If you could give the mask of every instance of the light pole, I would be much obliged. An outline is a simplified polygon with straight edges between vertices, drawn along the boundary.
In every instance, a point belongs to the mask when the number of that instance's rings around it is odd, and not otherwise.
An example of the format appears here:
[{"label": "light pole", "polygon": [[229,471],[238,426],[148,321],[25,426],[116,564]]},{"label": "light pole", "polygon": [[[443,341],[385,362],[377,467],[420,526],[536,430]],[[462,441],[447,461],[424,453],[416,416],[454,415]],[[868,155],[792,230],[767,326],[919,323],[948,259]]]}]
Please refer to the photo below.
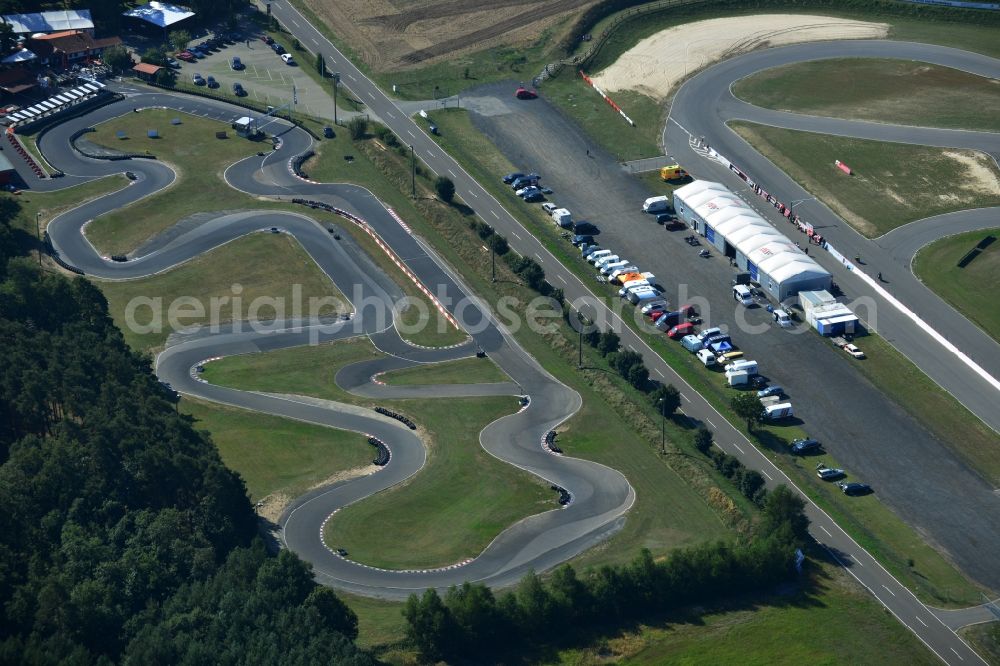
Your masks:
[{"label": "light pole", "polygon": [[38,263],[40,268],[42,265],[42,245],[40,233],[40,224],[39,220],[40,216],[40,211],[36,211],[36,237],[38,244]]},{"label": "light pole", "polygon": [[809,197],[805,198],[791,201],[789,205],[789,219],[794,223],[794,209],[797,204],[817,199],[814,197]]},{"label": "light pole", "polygon": [[660,398],[657,402],[657,407],[661,414],[661,444],[660,451],[661,455],[665,455],[665,411],[663,407],[664,398]]}]

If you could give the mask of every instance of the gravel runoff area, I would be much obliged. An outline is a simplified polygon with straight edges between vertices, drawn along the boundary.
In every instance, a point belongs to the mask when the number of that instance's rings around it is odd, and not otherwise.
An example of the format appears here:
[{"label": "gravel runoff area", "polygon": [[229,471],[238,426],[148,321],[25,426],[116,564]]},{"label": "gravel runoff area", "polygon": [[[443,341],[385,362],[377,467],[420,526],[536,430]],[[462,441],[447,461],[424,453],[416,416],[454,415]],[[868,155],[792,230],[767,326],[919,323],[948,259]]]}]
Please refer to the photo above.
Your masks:
[{"label": "gravel runoff area", "polygon": [[608,91],[633,90],[658,99],[666,98],[674,87],[690,74],[712,63],[734,55],[767,46],[776,46],[802,42],[842,39],[880,39],[887,35],[890,26],[885,24],[811,15],[787,14],[763,14],[759,15],[719,18],[688,23],[663,30],[644,39],[623,54],[610,66],[592,76],[594,83]]},{"label": "gravel runoff area", "polygon": [[[656,275],[672,305],[691,301],[694,294],[712,304],[704,326],[728,326],[736,343],[761,366],[761,373],[786,389],[809,434],[817,439],[855,479],[873,484],[878,497],[975,580],[1000,591],[1000,569],[982,554],[1000,549],[1000,496],[946,446],[853,367],[856,362],[810,330],[800,335],[768,325],[768,313],[762,308],[745,309],[735,306],[729,286],[734,271],[716,251],[706,260],[683,241],[686,231],[668,232],[640,210],[643,200],[652,194],[644,183],[628,175],[611,155],[598,148],[575,123],[541,98],[530,103],[516,102],[510,95],[511,82],[480,87],[467,94],[477,102],[469,107],[489,109],[488,115],[472,113],[472,122],[519,170],[540,172],[544,183],[556,192],[548,198],[572,211],[574,219],[591,221],[602,230],[596,241]],[[741,333],[738,318],[765,331],[759,334]]]}]

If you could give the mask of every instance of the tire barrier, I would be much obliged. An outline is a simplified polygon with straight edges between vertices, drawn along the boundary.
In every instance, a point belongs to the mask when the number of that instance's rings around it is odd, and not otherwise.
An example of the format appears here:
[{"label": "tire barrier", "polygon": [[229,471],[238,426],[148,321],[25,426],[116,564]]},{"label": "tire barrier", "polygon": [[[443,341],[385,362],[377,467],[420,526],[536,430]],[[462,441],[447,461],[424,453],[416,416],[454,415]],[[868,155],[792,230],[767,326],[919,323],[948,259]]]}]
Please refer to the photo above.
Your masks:
[{"label": "tire barrier", "polygon": [[115,262],[124,263],[128,261],[127,256],[122,254],[114,254],[116,255],[111,255],[110,259]]},{"label": "tire barrier", "polygon": [[561,454],[562,452],[561,448],[556,445],[555,441],[557,433],[553,430],[549,430],[545,435],[542,441],[543,447],[547,449],[552,453]]},{"label": "tire barrier", "polygon": [[403,415],[388,409],[381,407],[376,407],[375,410],[378,413],[400,421],[406,425],[412,430],[416,430],[417,426],[411,419]]},{"label": "tire barrier", "polygon": [[46,175],[45,173],[30,154],[26,150],[16,136],[13,131],[7,131],[7,137],[11,145],[14,149],[25,161],[34,174],[40,179],[44,179]]},{"label": "tire barrier", "polygon": [[60,267],[73,273],[79,275],[85,275],[84,271],[64,261],[54,249],[48,230],[46,229],[43,233],[43,240],[46,252]]},{"label": "tire barrier", "polygon": [[391,460],[391,453],[388,447],[379,439],[371,435],[368,439],[368,443],[376,448],[376,457],[371,461],[375,465],[381,467],[385,466]]},{"label": "tire barrier", "polygon": [[572,500],[572,495],[564,488],[560,486],[554,484],[549,487],[560,494],[559,503],[561,506],[565,506],[569,504]]},{"label": "tire barrier", "polygon": [[301,165],[310,158],[315,155],[315,151],[310,150],[295,157],[291,161],[291,167],[294,174],[299,177],[304,179],[308,179],[308,176],[301,171]]}]

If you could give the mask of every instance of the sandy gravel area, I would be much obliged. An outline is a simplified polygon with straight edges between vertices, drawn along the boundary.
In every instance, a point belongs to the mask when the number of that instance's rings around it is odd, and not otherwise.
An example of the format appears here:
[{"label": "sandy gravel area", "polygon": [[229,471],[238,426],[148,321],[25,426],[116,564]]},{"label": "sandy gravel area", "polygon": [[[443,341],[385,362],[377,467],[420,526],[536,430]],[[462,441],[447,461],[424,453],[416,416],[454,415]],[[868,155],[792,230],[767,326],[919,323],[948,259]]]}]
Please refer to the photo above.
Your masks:
[{"label": "sandy gravel area", "polygon": [[763,15],[720,18],[695,22],[663,30],[643,40],[626,52],[613,64],[591,78],[607,91],[634,90],[658,99],[665,99],[674,87],[690,74],[716,61],[758,48],[804,42],[843,39],[878,39],[887,36],[889,26],[885,24],[809,15],[767,14]]}]

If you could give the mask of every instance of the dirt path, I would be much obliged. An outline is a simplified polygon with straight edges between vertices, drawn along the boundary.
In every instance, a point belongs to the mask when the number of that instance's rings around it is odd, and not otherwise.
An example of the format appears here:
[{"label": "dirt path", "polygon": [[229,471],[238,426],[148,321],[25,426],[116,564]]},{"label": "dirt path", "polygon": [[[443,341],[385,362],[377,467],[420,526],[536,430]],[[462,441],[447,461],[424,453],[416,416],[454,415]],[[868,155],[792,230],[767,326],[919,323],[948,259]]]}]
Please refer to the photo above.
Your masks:
[{"label": "dirt path", "polygon": [[689,74],[710,64],[736,54],[767,46],[776,46],[802,42],[844,39],[883,39],[888,33],[889,25],[821,16],[768,14],[704,20],[663,30],[643,40],[619,57],[616,62],[592,77],[596,84],[609,91],[632,90],[660,99],[668,97],[672,89]]}]

